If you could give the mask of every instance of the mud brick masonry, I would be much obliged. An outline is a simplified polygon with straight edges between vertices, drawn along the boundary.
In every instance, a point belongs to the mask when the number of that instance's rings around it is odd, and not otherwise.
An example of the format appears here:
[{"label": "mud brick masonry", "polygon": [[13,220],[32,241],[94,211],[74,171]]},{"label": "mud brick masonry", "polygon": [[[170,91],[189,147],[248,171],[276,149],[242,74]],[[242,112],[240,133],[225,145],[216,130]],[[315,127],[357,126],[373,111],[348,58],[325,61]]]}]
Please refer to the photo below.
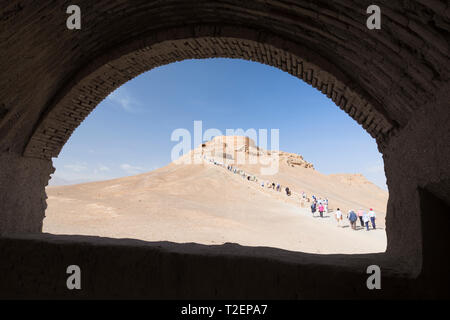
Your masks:
[{"label": "mud brick masonry", "polygon": [[[66,1],[2,1],[0,12],[0,272],[0,297],[60,297],[233,298],[327,298],[364,297],[369,298],[450,297],[450,96],[450,3],[445,0],[377,1],[325,0],[303,1],[215,1],[79,0],[74,3]],[[305,81],[331,99],[375,139],[383,155],[389,193],[387,224],[388,247],[386,253],[361,255],[313,255],[268,248],[253,248],[230,244],[215,246],[116,240],[94,237],[45,235],[41,233],[46,205],[45,187],[53,170],[52,162],[75,129],[109,93],[132,78],[155,67],[186,59],[202,59],[216,57],[240,58],[271,65]],[[75,263],[86,270],[82,291],[68,291],[65,285],[65,267]],[[367,290],[365,268],[371,264],[380,265],[382,272],[382,290]],[[82,30],[68,30],[66,8],[75,3],[81,8]],[[381,8],[382,21],[381,30],[368,30],[366,8],[375,3]]]}]

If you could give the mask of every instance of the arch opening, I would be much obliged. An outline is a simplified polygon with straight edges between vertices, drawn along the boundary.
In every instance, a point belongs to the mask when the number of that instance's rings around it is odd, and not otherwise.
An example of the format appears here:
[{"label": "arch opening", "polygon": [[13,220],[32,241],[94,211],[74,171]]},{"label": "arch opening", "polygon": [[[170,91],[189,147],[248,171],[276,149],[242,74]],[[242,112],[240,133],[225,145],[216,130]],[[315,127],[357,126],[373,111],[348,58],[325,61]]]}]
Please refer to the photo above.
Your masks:
[{"label": "arch opening", "polygon": [[[381,264],[387,278],[381,297],[448,297],[448,286],[443,287],[444,281],[431,273],[445,269],[441,252],[433,252],[433,244],[445,242],[445,229],[428,220],[422,225],[422,216],[433,219],[435,207],[445,212],[446,204],[426,205],[446,198],[445,188],[450,175],[448,163],[450,68],[448,6],[444,1],[410,1],[406,2],[378,1],[383,13],[383,28],[377,31],[367,31],[365,9],[371,3],[342,1],[262,1],[246,2],[218,1],[167,1],[161,2],[95,1],[79,0],[79,4],[83,9],[83,30],[79,32],[66,31],[65,4],[26,3],[6,5],[2,10],[1,46],[5,58],[0,61],[0,152],[0,185],[2,197],[0,204],[0,235],[12,233],[40,233],[46,204],[44,188],[52,171],[51,156],[57,155],[73,130],[101,99],[114,89],[140,72],[139,67],[123,70],[130,63],[108,65],[128,54],[164,42],[210,38],[241,39],[224,48],[230,55],[243,57],[247,41],[263,44],[262,55],[269,52],[265,45],[284,50],[304,59],[332,75],[347,87],[339,87],[333,82],[324,83],[316,69],[303,68],[301,75],[327,92],[331,89],[331,97],[350,108],[350,113],[366,112],[341,97],[348,87],[368,101],[377,112],[359,120],[370,121],[382,114],[382,120],[372,128],[383,156],[390,195],[388,206],[388,249],[386,254],[353,258],[331,257],[323,259],[308,255],[293,255],[261,250],[255,253],[247,248],[224,248],[224,256],[219,257],[207,248],[160,245],[137,248],[143,244],[135,242],[124,250],[122,243],[101,239],[101,247],[93,240],[35,235],[18,239],[1,238],[2,261],[16,261],[7,267],[5,293],[28,291],[24,288],[23,273],[44,281],[33,281],[27,295],[68,296],[67,290],[61,292],[53,274],[81,253],[100,255],[105,263],[90,263],[92,273],[105,283],[109,281],[104,275],[105,265],[109,267],[117,260],[117,255],[131,257],[127,266],[134,265],[137,258],[152,264],[156,261],[156,276],[149,282],[148,271],[134,269],[132,278],[142,280],[130,284],[124,275],[129,269],[115,268],[115,277],[121,282],[115,287],[107,286],[83,291],[90,297],[123,296],[123,292],[133,292],[140,298],[144,291],[148,296],[186,297],[188,291],[197,297],[232,297],[236,286],[246,283],[241,297],[281,297],[348,297],[375,297],[362,286],[348,286],[350,282],[359,283],[363,267],[374,262]],[[174,263],[181,263],[173,270],[176,275],[182,270],[196,279],[205,276],[210,283],[220,283],[225,288],[217,295],[216,286],[192,286],[176,283],[162,267]],[[205,272],[205,265],[213,266],[228,281],[224,284]],[[290,61],[267,56],[276,66]],[[78,100],[82,93],[92,102],[82,106]],[[177,293],[167,293],[167,281],[173,284]],[[404,281],[398,274],[421,278]],[[203,52],[188,47],[193,57]],[[347,280],[336,284],[336,275]],[[271,263],[278,258],[288,263]],[[279,274],[287,275],[280,284]],[[36,244],[48,254],[42,255]],[[235,279],[236,270],[243,275]],[[163,51],[160,59],[168,58]]]},{"label": "arch opening", "polygon": [[[156,241],[195,242],[206,244],[236,242],[242,245],[275,247],[287,250],[323,254],[384,252],[386,247],[385,228],[387,193],[358,173],[370,174],[374,161],[365,161],[375,157],[378,172],[383,164],[374,140],[356,123],[322,94],[308,84],[277,69],[238,59],[209,59],[180,62],[143,74],[115,91],[101,104],[102,109],[89,124],[90,131],[83,131],[84,142],[77,136],[78,145],[70,146],[65,155],[70,161],[57,161],[56,176],[64,171],[64,164],[71,172],[72,184],[87,183],[97,173],[97,180],[108,180],[100,171],[115,168],[116,176],[107,176],[113,180],[70,187],[51,188],[47,190],[49,207],[44,222],[44,231],[59,234],[82,234]],[[369,221],[366,227],[361,220],[354,224],[356,233],[351,233],[347,218],[348,211],[365,211],[369,215],[369,208],[375,208],[377,227]],[[154,147],[152,154],[164,152],[167,156],[152,170],[147,162],[156,160],[143,150]],[[86,174],[96,151],[107,152],[108,156],[95,160],[102,164]],[[187,142],[189,146],[181,160],[173,157],[173,151]],[[95,139],[114,146],[119,154],[112,154],[99,143],[91,144]],[[195,103],[185,102],[193,99],[206,100],[209,106],[197,107]],[[110,135],[113,142],[96,138],[100,130]],[[144,140],[166,140],[165,149]],[[116,119],[107,110],[120,109],[124,114]],[[169,141],[178,131],[188,132],[188,137],[176,135],[178,143]],[[124,138],[135,147],[121,150]],[[319,211],[320,203],[326,199],[324,217]],[[316,212],[311,215],[312,196],[316,201]],[[102,118],[107,119],[114,131],[104,127]],[[190,121],[174,115],[188,112]],[[106,160],[121,157],[121,164]],[[234,86],[232,75],[241,73]],[[341,219],[336,222],[337,209],[342,212]],[[161,103],[171,112],[158,110]],[[281,186],[276,188],[270,188],[269,181]],[[227,95],[217,94],[222,86]],[[276,166],[268,163],[277,156]],[[211,122],[221,127],[208,128]],[[193,81],[199,85],[194,87],[187,83]],[[145,124],[149,121],[155,121],[150,127]],[[372,233],[362,235],[367,228]],[[362,150],[353,150],[357,144]],[[240,141],[247,134],[248,140]],[[322,241],[310,239],[322,237]],[[174,100],[173,96],[184,97]],[[158,123],[165,123],[164,129]],[[136,134],[126,134],[130,130]]]}]

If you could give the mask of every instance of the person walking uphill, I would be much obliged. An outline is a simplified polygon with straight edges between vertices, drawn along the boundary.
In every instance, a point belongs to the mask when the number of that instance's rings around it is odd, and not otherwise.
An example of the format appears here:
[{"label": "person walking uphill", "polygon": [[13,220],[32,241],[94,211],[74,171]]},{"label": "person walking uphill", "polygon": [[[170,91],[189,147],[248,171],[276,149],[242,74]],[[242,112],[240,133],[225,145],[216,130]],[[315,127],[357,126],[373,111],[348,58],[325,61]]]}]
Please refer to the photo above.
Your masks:
[{"label": "person walking uphill", "polygon": [[370,219],[368,214],[365,212],[364,211],[363,216],[362,218],[365,225],[367,231],[369,231],[369,223]]},{"label": "person walking uphill", "polygon": [[323,217],[324,207],[322,204],[319,204],[318,210],[319,208],[320,217],[324,218]]},{"label": "person walking uphill", "polygon": [[287,196],[291,196],[291,192],[288,186],[287,188],[286,186],[285,191]]},{"label": "person walking uphill", "polygon": [[348,218],[350,222],[351,228],[354,230],[356,230],[356,222],[358,218],[356,214],[353,210],[350,210],[348,213]]},{"label": "person walking uphill", "polygon": [[316,204],[314,201],[311,205],[311,210],[313,217],[314,215],[314,214],[316,211]]},{"label": "person walking uphill", "polygon": [[370,208],[369,213],[369,218],[370,218],[373,229],[376,229],[376,223],[375,225],[376,215],[372,208]]},{"label": "person walking uphill", "polygon": [[337,210],[335,213],[335,216],[337,223],[338,228],[340,226],[340,222],[342,219],[342,213],[338,207]]},{"label": "person walking uphill", "polygon": [[361,226],[362,227],[364,228],[364,223],[363,219],[364,211],[361,209],[360,208],[357,212],[357,214],[359,218]]}]

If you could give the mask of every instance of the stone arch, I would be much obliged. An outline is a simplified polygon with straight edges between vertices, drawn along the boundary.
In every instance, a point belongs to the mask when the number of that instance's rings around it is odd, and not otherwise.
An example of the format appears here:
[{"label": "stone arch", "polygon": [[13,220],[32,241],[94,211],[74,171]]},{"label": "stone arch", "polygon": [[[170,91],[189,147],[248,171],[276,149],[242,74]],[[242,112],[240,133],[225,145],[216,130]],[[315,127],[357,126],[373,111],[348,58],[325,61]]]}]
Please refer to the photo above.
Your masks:
[{"label": "stone arch", "polygon": [[[81,70],[69,84],[56,94],[30,139],[24,152],[25,156],[46,159],[57,157],[62,147],[76,128],[85,118],[105,97],[119,86],[140,74],[159,66],[187,59],[204,59],[217,57],[228,58],[238,58],[263,63],[280,69],[306,82],[324,94],[354,119],[382,146],[396,127],[396,122],[390,119],[376,101],[366,94],[361,88],[355,87],[348,76],[337,67],[329,64],[318,56],[315,60],[328,69],[321,69],[318,65],[299,56],[303,51],[297,44],[253,30],[242,28],[207,26],[162,31],[163,35],[153,33],[151,38],[140,38],[137,43],[131,42],[118,49],[119,54],[102,56]],[[246,39],[223,36],[229,33],[236,36],[245,35]],[[179,40],[169,38],[182,36]],[[163,38],[170,39],[159,42]],[[257,39],[265,39],[258,43]]]},{"label": "stone arch", "polygon": [[[450,4],[442,0],[376,1],[382,11],[382,29],[369,31],[366,27],[366,8],[373,2],[341,0],[331,1],[313,0],[271,1],[197,0],[175,1],[78,0],[77,4],[82,8],[82,28],[79,32],[65,29],[67,2],[9,3],[0,8],[0,89],[0,235],[16,232],[40,233],[45,209],[45,187],[53,169],[50,158],[56,155],[73,130],[99,101],[117,86],[151,67],[185,58],[224,56],[252,59],[275,66],[303,79],[326,94],[364,127],[377,141],[383,155],[390,194],[387,219],[388,250],[382,256],[321,258],[301,255],[271,264],[245,257],[237,264],[236,271],[255,264],[272,286],[280,285],[275,270],[285,270],[287,280],[277,293],[290,292],[289,297],[317,297],[319,292],[335,292],[334,297],[354,296],[355,291],[328,278],[301,283],[300,279],[307,281],[320,268],[324,275],[342,274],[344,279],[360,281],[362,267],[376,258],[388,272],[393,287],[381,290],[385,296],[398,297],[400,292],[413,296],[448,296],[448,291],[438,291],[424,280],[435,270],[446,270],[443,266],[435,268],[442,260],[429,244],[450,240],[444,226],[435,227],[429,220],[439,216],[427,205],[445,197],[450,175],[449,114],[450,88]],[[30,241],[0,240],[1,261],[24,261],[28,255],[33,256],[35,243],[62,261],[70,261],[70,253],[85,249],[75,241],[70,244],[68,253],[42,238]],[[229,250],[229,256],[211,257],[211,262],[225,274],[233,274],[234,268],[222,269],[239,252],[242,257],[249,256],[248,250]],[[36,267],[36,278],[47,275],[43,282],[59,287],[40,266],[48,266],[51,261],[36,259],[27,261]],[[238,278],[246,284],[247,297],[259,296],[261,281]],[[169,254],[182,263],[187,260],[200,264],[202,252],[198,250],[197,255],[177,256],[177,252]],[[15,266],[5,269],[5,279],[22,279]],[[161,284],[153,288],[152,295],[164,289],[165,273],[161,273]],[[209,288],[194,286],[194,293],[202,297]],[[56,292],[33,281],[44,293]],[[368,297],[367,289],[356,287],[361,296]],[[405,282],[398,274],[419,278]],[[231,292],[234,284],[221,284]],[[159,249],[153,249],[157,258],[162,260]],[[436,208],[447,209],[447,204],[439,203]],[[9,282],[9,291],[17,291]],[[182,284],[177,292],[186,292]],[[203,277],[190,270],[194,277]],[[425,246],[421,235],[427,236]],[[341,267],[331,270],[330,265]]]}]

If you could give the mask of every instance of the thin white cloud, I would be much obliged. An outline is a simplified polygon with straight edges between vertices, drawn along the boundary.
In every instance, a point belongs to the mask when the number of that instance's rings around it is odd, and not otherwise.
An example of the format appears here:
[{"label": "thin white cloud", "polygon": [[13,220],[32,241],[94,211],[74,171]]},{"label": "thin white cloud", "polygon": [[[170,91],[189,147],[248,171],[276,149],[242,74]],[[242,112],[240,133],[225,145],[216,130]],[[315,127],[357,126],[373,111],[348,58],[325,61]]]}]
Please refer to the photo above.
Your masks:
[{"label": "thin white cloud", "polygon": [[138,174],[143,172],[146,170],[143,168],[138,166],[134,166],[129,164],[123,164],[119,166],[122,167],[120,168],[126,172],[126,173],[131,174]]},{"label": "thin white cloud", "polygon": [[107,171],[110,171],[110,168],[106,166],[102,165],[100,165],[98,169],[100,171],[105,171],[103,172]]},{"label": "thin white cloud", "polygon": [[104,174],[105,172],[109,172],[110,170],[110,168],[104,165],[98,165],[94,170],[94,175],[96,176]]},{"label": "thin white cloud", "polygon": [[76,172],[80,172],[84,171],[88,169],[87,166],[86,166],[82,164],[67,164],[69,165],[64,165],[64,169],[65,168],[72,171]]},{"label": "thin white cloud", "polygon": [[123,88],[119,88],[111,93],[107,98],[110,102],[116,105],[117,105],[122,109],[127,112],[134,112],[139,111],[139,107],[141,104],[136,100]]},{"label": "thin white cloud", "polygon": [[383,173],[384,175],[384,164],[378,164],[377,165],[369,166],[366,170],[368,171],[366,172],[377,173]]}]

